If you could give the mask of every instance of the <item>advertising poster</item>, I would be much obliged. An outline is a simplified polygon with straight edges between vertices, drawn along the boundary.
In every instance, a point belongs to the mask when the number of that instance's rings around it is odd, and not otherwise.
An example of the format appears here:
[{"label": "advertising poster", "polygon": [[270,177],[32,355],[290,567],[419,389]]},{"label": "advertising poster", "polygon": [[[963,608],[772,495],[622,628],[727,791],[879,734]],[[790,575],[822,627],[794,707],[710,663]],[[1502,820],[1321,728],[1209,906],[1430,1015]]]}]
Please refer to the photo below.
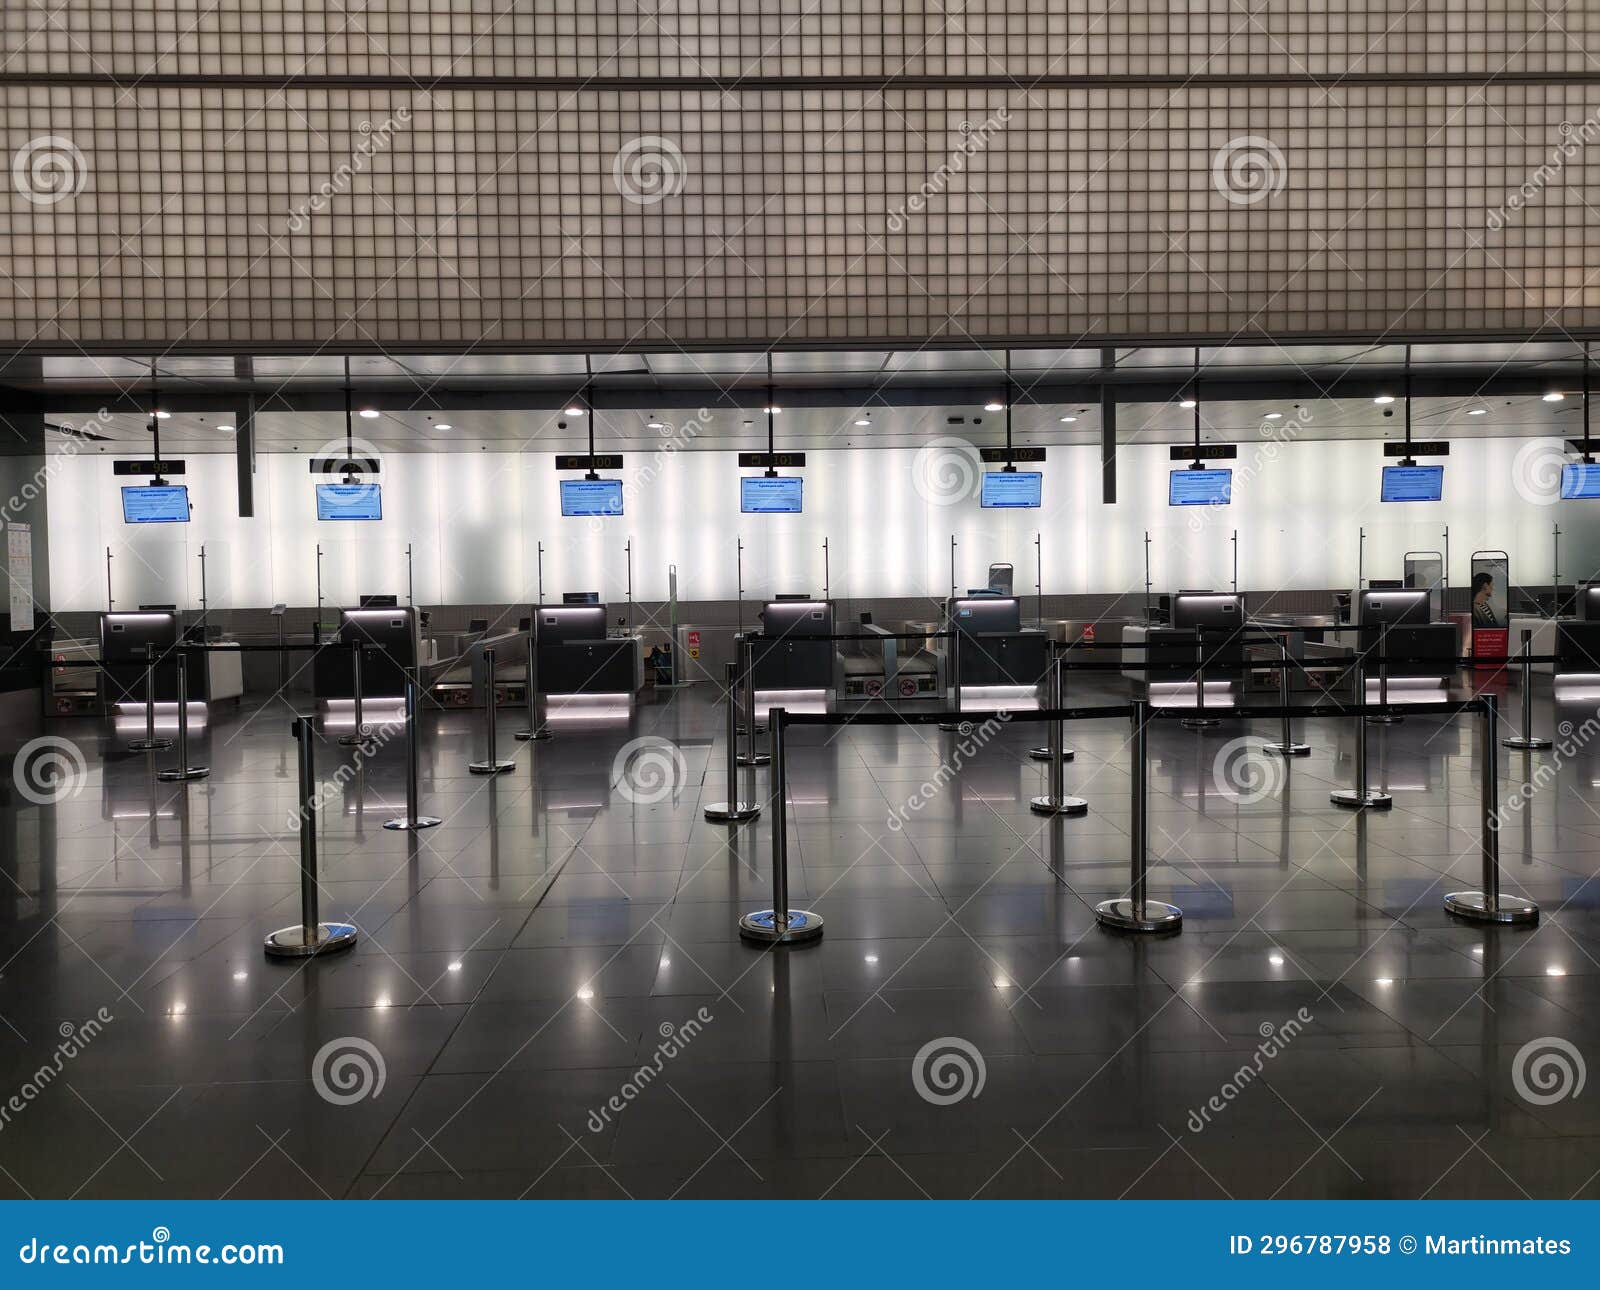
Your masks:
[{"label": "advertising poster", "polygon": [[1476,553],[1471,561],[1470,606],[1472,629],[1472,652],[1475,657],[1505,657],[1508,644],[1508,624],[1509,558],[1504,552]]}]

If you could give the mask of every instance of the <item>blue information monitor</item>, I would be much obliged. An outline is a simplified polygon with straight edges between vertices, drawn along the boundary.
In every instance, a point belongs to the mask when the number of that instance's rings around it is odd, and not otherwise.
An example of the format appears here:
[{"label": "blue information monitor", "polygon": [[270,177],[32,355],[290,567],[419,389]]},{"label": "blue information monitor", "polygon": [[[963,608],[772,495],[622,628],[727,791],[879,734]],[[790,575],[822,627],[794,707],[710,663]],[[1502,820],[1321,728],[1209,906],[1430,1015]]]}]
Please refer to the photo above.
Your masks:
[{"label": "blue information monitor", "polygon": [[1589,500],[1600,499],[1600,464],[1581,463],[1565,463],[1562,468],[1560,496],[1562,500]]},{"label": "blue information monitor", "polygon": [[1231,504],[1231,469],[1173,469],[1169,475],[1169,505],[1176,506],[1200,505],[1219,506]]},{"label": "blue information monitor", "polygon": [[154,485],[150,486],[123,486],[121,490],[125,524],[164,523],[185,523],[191,521],[187,486]]},{"label": "blue information monitor", "polygon": [[802,479],[798,477],[757,477],[741,477],[741,512],[749,514],[797,514],[802,512]]},{"label": "blue information monitor", "polygon": [[381,486],[375,483],[353,484],[320,484],[316,487],[318,521],[377,521],[382,519]]},{"label": "blue information monitor", "polygon": [[1436,502],[1442,500],[1443,465],[1429,465],[1425,466],[1385,466],[1383,470],[1381,502]]},{"label": "blue information monitor", "polygon": [[569,517],[613,517],[623,515],[623,496],[622,481],[618,480],[564,480],[560,482],[560,491],[562,514]]},{"label": "blue information monitor", "polygon": [[1018,509],[1040,508],[1042,497],[1042,472],[988,472],[982,476],[981,506],[985,508]]}]

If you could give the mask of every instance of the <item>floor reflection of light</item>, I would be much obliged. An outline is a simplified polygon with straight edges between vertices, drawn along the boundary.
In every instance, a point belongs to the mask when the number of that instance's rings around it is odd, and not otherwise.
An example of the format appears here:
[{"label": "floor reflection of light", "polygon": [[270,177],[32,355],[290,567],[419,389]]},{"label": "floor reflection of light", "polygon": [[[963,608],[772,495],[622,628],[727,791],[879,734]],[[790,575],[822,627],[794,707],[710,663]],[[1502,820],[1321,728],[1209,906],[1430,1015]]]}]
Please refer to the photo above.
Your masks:
[{"label": "floor reflection of light", "polygon": [[1600,673],[1564,673],[1555,677],[1553,683],[1554,696],[1557,703],[1600,703]]},{"label": "floor reflection of light", "polygon": [[[1391,678],[1387,683],[1388,701],[1393,707],[1411,703],[1426,703],[1442,701],[1446,696],[1448,689],[1447,678],[1406,677],[1402,678]],[[1381,681],[1372,679],[1369,675],[1366,685],[1366,702],[1370,704],[1381,703],[1383,696],[1383,686]]]},{"label": "floor reflection of light", "polygon": [[625,693],[607,693],[590,695],[551,695],[546,698],[544,720],[551,725],[580,725],[594,730],[627,726],[631,716],[631,696]]},{"label": "floor reflection of light", "polygon": [[1547,976],[1556,977],[1561,977],[1566,975],[1566,968],[1553,965],[1546,968],[1545,972]]},{"label": "floor reflection of light", "polygon": [[462,970],[463,965],[459,961],[448,963],[446,970],[449,972],[458,972]]},{"label": "floor reflection of light", "polygon": [[1380,986],[1391,986],[1393,983],[1393,978],[1383,977],[1381,978],[1377,978],[1375,983]]},{"label": "floor reflection of light", "polygon": [[659,963],[659,968],[670,968],[671,964],[670,958],[663,957]]},{"label": "floor reflection of light", "polygon": [[879,956],[873,954],[864,955],[864,961],[868,964],[875,964],[879,962]]},{"label": "floor reflection of light", "polygon": [[[1152,682],[1147,685],[1149,703],[1155,708],[1199,707],[1197,685],[1192,682]],[[1204,708],[1232,708],[1235,703],[1231,682],[1208,682],[1204,684]]]},{"label": "floor reflection of light", "polygon": [[385,1009],[392,1006],[392,1001],[389,995],[381,995],[375,1001],[374,1006],[381,1009]]},{"label": "floor reflection of light", "polygon": [[960,693],[961,707],[982,710],[1024,711],[1039,709],[1038,687],[1027,685],[981,685],[977,686],[962,686]]},{"label": "floor reflection of light", "polygon": [[826,713],[828,709],[828,690],[820,688],[814,689],[773,690],[756,690],[755,709],[758,719],[765,718],[773,707],[781,707],[788,713]]},{"label": "floor reflection of light", "polygon": [[238,971],[233,974],[233,978],[235,981],[242,982],[248,980],[248,973],[244,971]]},{"label": "floor reflection of light", "polygon": [[1002,977],[995,978],[993,984],[996,989],[1009,989],[1013,985],[1010,981]]},{"label": "floor reflection of light", "polygon": [[594,992],[591,988],[583,987],[576,992],[576,998],[581,1001],[588,1001],[594,999]]},{"label": "floor reflection of light", "polygon": [[1284,959],[1282,955],[1277,954],[1269,955],[1269,965],[1276,967],[1280,967],[1284,966]]}]

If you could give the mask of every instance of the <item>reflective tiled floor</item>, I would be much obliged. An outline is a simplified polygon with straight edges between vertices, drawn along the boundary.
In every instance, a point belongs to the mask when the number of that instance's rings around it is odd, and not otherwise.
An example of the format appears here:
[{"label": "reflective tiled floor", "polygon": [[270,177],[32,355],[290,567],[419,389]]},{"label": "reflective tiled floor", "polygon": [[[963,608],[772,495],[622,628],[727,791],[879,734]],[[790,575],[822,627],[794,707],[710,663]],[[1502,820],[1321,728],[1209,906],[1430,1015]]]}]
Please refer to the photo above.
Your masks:
[{"label": "reflective tiled floor", "polygon": [[[1470,724],[1417,717],[1371,735],[1373,779],[1396,799],[1387,815],[1349,815],[1327,800],[1353,773],[1351,725],[1321,721],[1303,732],[1314,753],[1287,766],[1233,742],[1277,731],[1230,722],[1200,734],[1159,722],[1150,743],[1152,894],[1185,908],[1181,935],[1144,941],[1098,930],[1091,906],[1127,886],[1130,777],[1124,721],[1075,725],[1067,788],[1092,802],[1086,818],[1046,821],[1028,812],[1043,770],[1025,757],[1040,731],[1020,722],[966,739],[925,727],[808,729],[791,737],[792,890],[827,920],[822,943],[768,953],[738,942],[738,914],[770,904],[771,820],[732,829],[703,821],[702,806],[726,796],[716,695],[694,690],[644,699],[627,724],[565,720],[550,744],[502,744],[516,771],[487,781],[465,771],[479,750],[477,721],[463,713],[429,717],[423,727],[423,799],[445,824],[419,836],[380,828],[404,803],[398,743],[351,775],[347,750],[322,744],[321,912],[362,928],[355,951],[309,965],[266,961],[262,936],[299,918],[293,750],[283,709],[221,714],[195,748],[213,776],[183,789],[153,780],[174,754],[133,754],[96,725],[53,727],[83,746],[88,769],[61,801],[36,806],[7,778],[0,867],[0,1194],[46,1196],[1098,1196],[1565,1196],[1600,1192],[1600,1102],[1562,1077],[1600,1051],[1600,925],[1590,880],[1600,869],[1600,742],[1577,711],[1556,753],[1502,756],[1504,885],[1545,907],[1537,930],[1485,930],[1453,922],[1440,908],[1444,891],[1477,885],[1480,810],[1476,738]],[[677,746],[649,745],[619,769],[618,751],[647,735]]]}]

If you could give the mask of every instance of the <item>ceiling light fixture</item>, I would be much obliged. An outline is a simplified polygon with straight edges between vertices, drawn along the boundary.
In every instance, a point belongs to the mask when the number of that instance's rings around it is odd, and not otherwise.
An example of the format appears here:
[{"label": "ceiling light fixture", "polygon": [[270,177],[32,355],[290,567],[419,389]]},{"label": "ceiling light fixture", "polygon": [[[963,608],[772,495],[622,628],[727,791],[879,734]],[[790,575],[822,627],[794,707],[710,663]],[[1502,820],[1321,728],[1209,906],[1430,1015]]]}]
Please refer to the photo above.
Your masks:
[{"label": "ceiling light fixture", "polygon": [[984,411],[992,413],[996,413],[1004,410],[1004,405],[998,402],[990,401],[984,405]]},{"label": "ceiling light fixture", "polygon": [[1074,416],[1067,415],[1060,418],[1060,423],[1075,423],[1078,419]]},{"label": "ceiling light fixture", "polygon": [[1382,394],[1375,397],[1373,402],[1378,405],[1388,405],[1395,402],[1395,396],[1386,394]]},{"label": "ceiling light fixture", "polygon": [[359,412],[359,416],[365,419],[376,419],[380,415],[379,411],[373,408],[362,408]]},{"label": "ceiling light fixture", "polygon": [[1282,419],[1283,413],[1274,411],[1265,414],[1265,419],[1270,420],[1275,420]]},{"label": "ceiling light fixture", "polygon": [[453,429],[452,423],[437,423],[435,428],[440,431],[449,431]]},{"label": "ceiling light fixture", "polygon": [[564,415],[575,417],[580,417],[585,415],[585,410],[575,404],[567,406],[564,410]]},{"label": "ceiling light fixture", "polygon": [[1184,399],[1179,404],[1180,408],[1187,410],[1197,407],[1197,401],[1193,399]]},{"label": "ceiling light fixture", "polygon": [[1487,415],[1487,409],[1483,408],[1475,408],[1468,411],[1468,415],[1473,416],[1480,416]]},{"label": "ceiling light fixture", "polygon": [[858,419],[853,423],[858,427],[870,427],[872,423],[871,423],[870,419],[864,417],[860,419]]},{"label": "ceiling light fixture", "polygon": [[769,405],[762,408],[763,414],[774,415],[782,414],[782,408],[776,405]]},{"label": "ceiling light fixture", "polygon": [[1542,396],[1543,401],[1549,403],[1557,403],[1563,401],[1565,397],[1564,393],[1557,391],[1551,391]]},{"label": "ceiling light fixture", "polygon": [[157,419],[162,420],[170,419],[171,415],[170,413],[162,410],[157,410],[154,415]]}]

